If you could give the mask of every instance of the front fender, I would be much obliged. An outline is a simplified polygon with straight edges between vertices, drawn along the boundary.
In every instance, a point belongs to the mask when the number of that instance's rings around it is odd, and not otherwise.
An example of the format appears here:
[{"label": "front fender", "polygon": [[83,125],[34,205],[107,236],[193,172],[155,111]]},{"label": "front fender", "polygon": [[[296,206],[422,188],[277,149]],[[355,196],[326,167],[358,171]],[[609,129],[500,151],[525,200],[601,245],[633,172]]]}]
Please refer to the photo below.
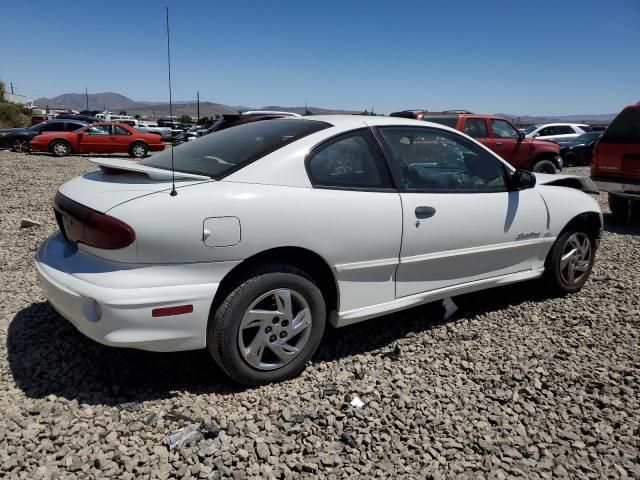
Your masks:
[{"label": "front fender", "polygon": [[602,226],[602,215],[600,207],[596,199],[577,189],[560,186],[542,184],[537,186],[536,189],[542,197],[547,207],[548,213],[548,223],[547,227],[548,231],[551,236],[558,236],[568,223],[575,218],[584,213],[594,213],[598,215],[600,219],[600,223]]}]

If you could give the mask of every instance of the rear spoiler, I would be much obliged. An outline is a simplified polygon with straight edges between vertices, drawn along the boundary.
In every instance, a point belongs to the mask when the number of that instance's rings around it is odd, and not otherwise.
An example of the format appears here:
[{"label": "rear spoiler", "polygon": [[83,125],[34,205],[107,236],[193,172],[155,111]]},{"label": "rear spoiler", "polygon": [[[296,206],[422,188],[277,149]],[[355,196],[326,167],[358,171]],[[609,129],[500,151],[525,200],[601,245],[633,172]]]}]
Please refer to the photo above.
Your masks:
[{"label": "rear spoiler", "polygon": [[210,176],[189,173],[177,171],[173,172],[169,170],[148,166],[131,160],[112,158],[91,158],[89,161],[99,166],[104,172],[114,174],[129,172],[133,172],[145,174],[153,180],[161,180],[165,181],[174,178],[177,180],[183,179],[196,180],[212,180]]}]

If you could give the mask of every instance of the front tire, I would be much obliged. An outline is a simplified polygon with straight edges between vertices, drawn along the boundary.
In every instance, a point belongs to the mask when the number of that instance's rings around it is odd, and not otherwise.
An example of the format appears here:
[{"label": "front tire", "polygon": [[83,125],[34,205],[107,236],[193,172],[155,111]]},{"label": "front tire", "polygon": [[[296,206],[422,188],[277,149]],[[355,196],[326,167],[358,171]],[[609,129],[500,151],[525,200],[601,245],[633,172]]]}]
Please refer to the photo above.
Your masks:
[{"label": "front tire", "polygon": [[68,141],[60,140],[54,140],[50,145],[50,150],[53,155],[59,157],[70,155],[72,151],[71,146]]},{"label": "front tire", "polygon": [[579,164],[579,160],[578,155],[574,152],[569,152],[564,155],[563,159],[565,163],[565,166],[569,167],[576,166]]},{"label": "front tire", "polygon": [[294,267],[282,264],[274,264],[255,271],[244,278],[226,297],[210,318],[207,331],[207,346],[217,364],[234,380],[244,385],[258,385],[281,381],[298,375],[315,352],[322,338],[326,321],[326,306],[320,289],[305,272]]},{"label": "front tire", "polygon": [[567,229],[555,242],[547,258],[545,266],[545,276],[548,284],[552,291],[562,294],[574,293],[579,291],[585,284],[592,270],[595,257],[595,247],[594,240],[586,231],[579,229]]},{"label": "front tire", "polygon": [[146,156],[148,152],[148,148],[147,145],[141,142],[136,142],[131,145],[129,153],[131,157],[136,158],[142,158]]},{"label": "front tire", "polygon": [[533,166],[532,171],[538,173],[542,173],[553,174],[557,173],[557,169],[553,162],[549,160],[538,160]]},{"label": "front tire", "polygon": [[25,153],[29,151],[29,140],[28,140],[21,138],[17,138],[19,139],[14,139],[11,143],[11,148],[14,152],[21,153]]}]

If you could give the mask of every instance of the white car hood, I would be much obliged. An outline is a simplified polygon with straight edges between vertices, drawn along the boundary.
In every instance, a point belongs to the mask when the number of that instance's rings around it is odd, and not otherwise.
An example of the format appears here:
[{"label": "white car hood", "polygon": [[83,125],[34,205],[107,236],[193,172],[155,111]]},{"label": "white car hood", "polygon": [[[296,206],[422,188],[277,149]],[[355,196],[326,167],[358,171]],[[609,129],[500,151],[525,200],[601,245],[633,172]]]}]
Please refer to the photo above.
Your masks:
[{"label": "white car hood", "polygon": [[[71,180],[65,183],[59,187],[59,193],[72,200],[99,212],[105,213],[116,206],[139,197],[167,190],[167,196],[172,189],[172,171],[146,166],[133,161],[122,159],[100,158],[98,159],[91,159],[92,163],[120,171],[118,174],[106,173],[102,170],[89,173]],[[177,190],[182,187],[195,184],[212,181],[210,177],[181,172],[175,172],[175,182]]]},{"label": "white car hood", "polygon": [[560,186],[580,190],[586,193],[594,194],[598,194],[599,190],[593,181],[589,177],[574,175],[545,174],[543,173],[534,173],[537,185],[541,185]]}]

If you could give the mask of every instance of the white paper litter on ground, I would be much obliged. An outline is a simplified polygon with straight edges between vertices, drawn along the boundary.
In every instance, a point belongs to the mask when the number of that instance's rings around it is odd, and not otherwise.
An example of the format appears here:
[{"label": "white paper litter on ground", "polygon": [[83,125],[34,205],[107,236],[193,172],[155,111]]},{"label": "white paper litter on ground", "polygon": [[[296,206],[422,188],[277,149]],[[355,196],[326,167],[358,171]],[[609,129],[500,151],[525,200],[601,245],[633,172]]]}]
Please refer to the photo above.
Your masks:
[{"label": "white paper litter on ground", "polygon": [[359,396],[356,396],[351,400],[350,405],[356,408],[360,408],[364,406],[364,402],[363,401]]}]

